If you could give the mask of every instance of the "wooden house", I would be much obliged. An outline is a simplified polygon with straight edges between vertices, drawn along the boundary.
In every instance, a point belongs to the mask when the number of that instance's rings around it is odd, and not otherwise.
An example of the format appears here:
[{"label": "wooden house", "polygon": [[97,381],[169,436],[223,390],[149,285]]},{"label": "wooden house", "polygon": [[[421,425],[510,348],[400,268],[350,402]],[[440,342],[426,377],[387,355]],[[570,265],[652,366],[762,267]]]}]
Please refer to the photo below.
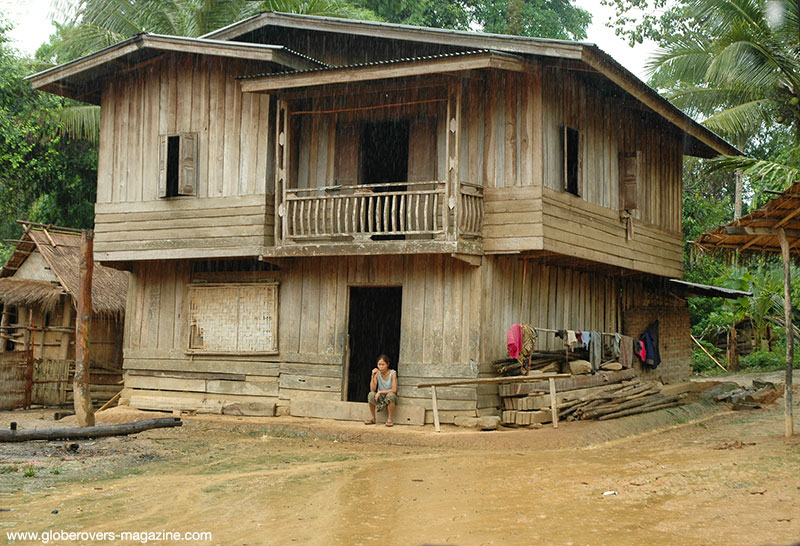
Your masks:
[{"label": "wooden house", "polygon": [[[72,403],[72,377],[74,373],[75,349],[76,299],[79,291],[80,231],[71,229],[25,222],[23,234],[0,272],[0,367],[16,368],[21,364],[30,368],[21,384],[16,387],[12,396],[2,396],[4,407],[20,406],[20,400],[30,404],[63,405]],[[94,313],[89,328],[90,389],[94,402],[104,402],[121,390],[123,326],[128,273],[98,265],[94,272],[92,292]],[[6,386],[3,380],[0,391],[5,395]],[[3,377],[13,372],[7,369]]]},{"label": "wooden house", "polygon": [[[379,353],[388,353],[398,364],[400,407],[430,411],[430,392],[415,385],[437,379],[471,378],[491,373],[490,361],[505,355],[507,328],[518,321],[549,329],[586,329],[639,335],[649,322],[660,318],[664,364],[654,373],[667,381],[688,375],[691,355],[686,302],[669,292],[667,279],[682,276],[681,187],[682,157],[738,153],[733,147],[682,113],[592,44],[266,12],[197,39],[145,34],[28,78],[36,88],[102,106],[96,214],[95,259],[130,272],[124,354],[126,399],[137,408],[220,410],[226,403],[260,401],[284,411],[325,416],[353,416],[351,403],[365,400],[368,375]],[[439,391],[442,420],[494,411],[497,391],[472,385]],[[556,346],[553,337],[542,336],[541,346]]]}]

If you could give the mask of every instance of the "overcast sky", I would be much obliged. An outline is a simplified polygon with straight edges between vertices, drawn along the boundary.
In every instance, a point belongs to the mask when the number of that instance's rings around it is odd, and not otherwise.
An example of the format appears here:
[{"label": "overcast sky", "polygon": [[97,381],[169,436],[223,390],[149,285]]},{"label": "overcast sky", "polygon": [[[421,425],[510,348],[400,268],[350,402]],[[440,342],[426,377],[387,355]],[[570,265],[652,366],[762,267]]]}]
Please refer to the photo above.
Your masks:
[{"label": "overcast sky", "polygon": [[[0,11],[16,27],[10,34],[15,46],[24,53],[33,55],[38,47],[47,40],[54,29],[50,22],[51,0],[0,0]],[[613,30],[606,27],[605,23],[613,13],[613,9],[600,5],[598,0],[573,0],[577,5],[593,14],[593,21],[588,30],[587,42],[593,42],[640,78],[645,79],[644,65],[654,48],[653,44],[643,44],[631,49],[626,43],[615,36]]]}]

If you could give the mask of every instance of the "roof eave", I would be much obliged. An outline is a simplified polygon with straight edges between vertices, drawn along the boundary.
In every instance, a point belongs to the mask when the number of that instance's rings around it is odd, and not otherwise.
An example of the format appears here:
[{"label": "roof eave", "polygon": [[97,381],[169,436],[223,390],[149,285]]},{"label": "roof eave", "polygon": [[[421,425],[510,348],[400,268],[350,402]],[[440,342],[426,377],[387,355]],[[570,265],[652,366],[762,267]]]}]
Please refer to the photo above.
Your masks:
[{"label": "roof eave", "polygon": [[245,43],[150,34],[141,34],[67,63],[24,77],[34,88],[75,99],[99,104],[99,96],[81,95],[79,86],[70,83],[70,79],[97,69],[141,50],[150,50],[156,55],[164,53],[175,52],[238,58],[266,62],[272,62],[291,69],[299,70],[323,66],[325,64],[281,46]]}]

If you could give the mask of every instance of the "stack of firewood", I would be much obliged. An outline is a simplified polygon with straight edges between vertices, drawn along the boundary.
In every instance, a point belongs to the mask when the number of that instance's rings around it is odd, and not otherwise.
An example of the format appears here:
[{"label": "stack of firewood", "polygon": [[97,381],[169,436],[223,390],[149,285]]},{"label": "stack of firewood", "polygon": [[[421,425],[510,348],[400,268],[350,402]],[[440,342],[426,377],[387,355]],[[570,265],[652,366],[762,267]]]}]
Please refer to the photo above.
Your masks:
[{"label": "stack of firewood", "polygon": [[683,404],[687,394],[683,393],[666,396],[661,393],[661,384],[641,382],[638,378],[608,387],[599,392],[573,399],[565,398],[558,407],[559,419],[574,420],[604,420],[658,410]]}]

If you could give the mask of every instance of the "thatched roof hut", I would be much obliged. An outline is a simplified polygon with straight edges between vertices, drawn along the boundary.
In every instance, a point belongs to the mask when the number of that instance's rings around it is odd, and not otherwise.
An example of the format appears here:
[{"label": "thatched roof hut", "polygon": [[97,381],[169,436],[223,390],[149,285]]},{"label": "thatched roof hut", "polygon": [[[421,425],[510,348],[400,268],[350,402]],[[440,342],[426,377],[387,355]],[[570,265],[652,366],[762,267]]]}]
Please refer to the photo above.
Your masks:
[{"label": "thatched roof hut", "polygon": [[[80,284],[80,231],[56,226],[45,226],[27,222],[22,224],[26,231],[17,243],[14,251],[0,271],[0,302],[10,305],[29,307],[41,307],[46,311],[53,310],[59,302],[62,294],[69,294],[76,305]],[[121,317],[124,313],[127,293],[128,273],[95,264],[92,285],[92,303],[95,315]],[[39,268],[28,266],[28,274],[20,274],[34,254],[39,254],[43,260]]]}]

